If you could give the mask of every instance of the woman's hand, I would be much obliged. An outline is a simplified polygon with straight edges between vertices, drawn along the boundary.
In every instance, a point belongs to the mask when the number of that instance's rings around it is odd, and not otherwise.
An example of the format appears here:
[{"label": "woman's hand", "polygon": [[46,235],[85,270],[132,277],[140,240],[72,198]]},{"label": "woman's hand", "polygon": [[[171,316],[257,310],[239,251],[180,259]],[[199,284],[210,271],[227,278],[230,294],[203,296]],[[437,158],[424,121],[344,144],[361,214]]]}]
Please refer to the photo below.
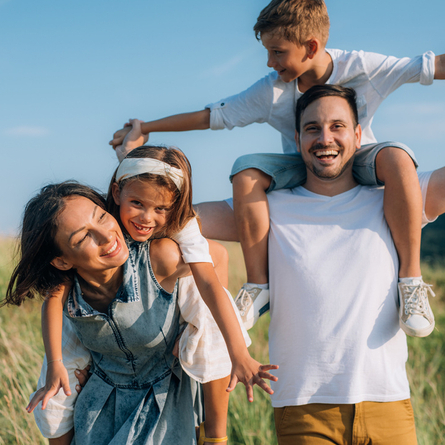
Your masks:
[{"label": "woman's hand", "polygon": [[120,163],[124,159],[126,155],[134,149],[145,144],[148,140],[148,134],[143,134],[141,130],[141,124],[144,122],[137,119],[130,119],[129,123],[125,124],[124,128],[122,132],[126,131],[121,145],[114,146],[115,151]]},{"label": "woman's hand", "polygon": [[230,392],[234,389],[237,383],[240,382],[244,384],[246,388],[247,397],[249,402],[253,402],[253,387],[255,384],[269,394],[273,394],[273,390],[268,386],[264,379],[267,379],[273,381],[278,381],[277,377],[267,372],[274,369],[278,369],[278,365],[262,365],[251,357],[248,352],[242,360],[232,360],[232,366],[231,379],[227,391]]}]

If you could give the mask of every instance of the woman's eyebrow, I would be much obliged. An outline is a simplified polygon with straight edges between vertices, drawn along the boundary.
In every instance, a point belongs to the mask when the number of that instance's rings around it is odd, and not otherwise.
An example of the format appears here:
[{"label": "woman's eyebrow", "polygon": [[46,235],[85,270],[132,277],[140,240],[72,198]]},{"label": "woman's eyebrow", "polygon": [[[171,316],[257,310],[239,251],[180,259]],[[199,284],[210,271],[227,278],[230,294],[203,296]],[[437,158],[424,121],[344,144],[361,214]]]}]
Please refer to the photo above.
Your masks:
[{"label": "woman's eyebrow", "polygon": [[[71,241],[72,237],[76,234],[80,232],[85,229],[85,225],[77,230],[71,233],[71,235],[69,237],[69,241]],[[94,219],[96,211],[98,207],[97,205],[96,205],[93,210],[92,217]]]}]

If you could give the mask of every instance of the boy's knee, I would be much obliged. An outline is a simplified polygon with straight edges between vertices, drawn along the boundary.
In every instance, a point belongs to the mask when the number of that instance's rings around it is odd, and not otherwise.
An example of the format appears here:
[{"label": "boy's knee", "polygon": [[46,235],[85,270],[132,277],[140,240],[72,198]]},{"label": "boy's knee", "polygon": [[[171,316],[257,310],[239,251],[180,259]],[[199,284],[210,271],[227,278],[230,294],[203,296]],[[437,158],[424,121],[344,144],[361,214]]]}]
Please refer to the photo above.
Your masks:
[{"label": "boy's knee", "polygon": [[236,188],[249,186],[252,187],[257,185],[266,190],[270,187],[271,181],[271,177],[262,171],[258,169],[254,168],[248,168],[237,173],[233,176],[232,180],[233,188],[236,189]]},{"label": "boy's knee", "polygon": [[389,179],[388,175],[398,176],[398,173],[405,173],[410,170],[415,174],[416,168],[416,163],[408,152],[398,147],[389,146],[380,150],[376,158],[376,172],[378,179],[384,182]]}]

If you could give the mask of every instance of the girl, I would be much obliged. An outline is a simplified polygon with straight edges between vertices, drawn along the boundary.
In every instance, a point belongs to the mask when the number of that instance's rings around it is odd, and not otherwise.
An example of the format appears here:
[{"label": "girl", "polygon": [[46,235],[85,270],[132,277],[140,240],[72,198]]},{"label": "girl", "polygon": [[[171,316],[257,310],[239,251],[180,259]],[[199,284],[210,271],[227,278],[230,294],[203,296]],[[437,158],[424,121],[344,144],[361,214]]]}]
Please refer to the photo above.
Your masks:
[{"label": "girl", "polygon": [[[178,240],[186,243],[182,247],[184,260],[188,261],[202,294],[212,311],[230,347],[229,352],[234,365],[229,390],[233,389],[238,378],[246,383],[249,399],[252,399],[251,388],[247,381],[259,365],[246,355],[247,350],[231,302],[220,285],[213,269],[205,240],[201,237],[191,205],[190,165],[184,156],[179,150],[156,147],[142,147],[129,155],[119,168],[110,187],[109,202],[111,210],[120,218],[121,225],[135,241],[143,242],[150,238],[179,235]],[[194,323],[188,325],[179,342],[179,354],[183,367],[189,375],[202,382],[209,382],[204,385],[206,412],[206,433],[202,425],[200,443],[204,443],[205,436],[216,437],[222,443],[225,439],[227,407],[227,378],[222,378],[230,372],[230,362],[219,334],[207,309],[188,285],[182,294],[193,298],[184,298],[178,302],[185,320]],[[67,373],[61,361],[60,326],[55,324],[60,318],[60,312],[64,302],[59,292],[49,298],[44,306],[44,314],[51,323],[48,335],[43,336],[47,347],[48,371],[46,389],[38,392],[29,405],[30,412],[41,399],[43,409],[48,399],[62,387],[68,393]],[[269,387],[258,380],[262,387],[270,393]],[[218,362],[211,363],[212,359]]]}]

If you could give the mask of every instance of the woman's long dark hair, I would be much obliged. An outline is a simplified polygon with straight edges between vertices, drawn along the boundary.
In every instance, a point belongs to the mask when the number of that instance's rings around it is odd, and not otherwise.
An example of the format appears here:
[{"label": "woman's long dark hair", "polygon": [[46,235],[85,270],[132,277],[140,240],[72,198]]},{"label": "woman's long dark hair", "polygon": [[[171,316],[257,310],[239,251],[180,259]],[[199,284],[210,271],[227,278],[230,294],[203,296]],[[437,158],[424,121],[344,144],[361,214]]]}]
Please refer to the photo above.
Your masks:
[{"label": "woman's long dark hair", "polygon": [[67,199],[73,196],[81,196],[89,199],[102,208],[106,209],[105,200],[98,192],[89,187],[74,181],[67,181],[62,183],[48,185],[42,188],[38,195],[31,199],[25,207],[19,246],[19,262],[14,270],[7,288],[6,298],[0,303],[0,307],[6,304],[21,305],[27,298],[32,299],[38,294],[42,295],[56,288],[70,277],[72,273],[58,270],[50,264],[53,259],[61,255],[61,251],[55,240],[58,217],[63,210]]}]

